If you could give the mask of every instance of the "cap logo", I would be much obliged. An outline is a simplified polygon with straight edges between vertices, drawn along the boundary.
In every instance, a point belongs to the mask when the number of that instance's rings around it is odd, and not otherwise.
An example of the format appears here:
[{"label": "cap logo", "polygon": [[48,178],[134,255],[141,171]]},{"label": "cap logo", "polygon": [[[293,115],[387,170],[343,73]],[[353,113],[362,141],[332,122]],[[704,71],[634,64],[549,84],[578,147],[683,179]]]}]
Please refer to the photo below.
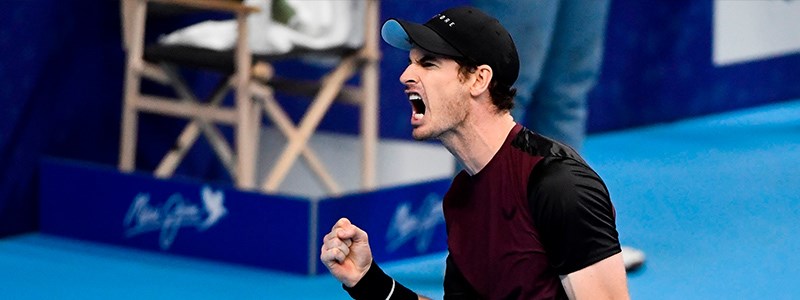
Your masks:
[{"label": "cap logo", "polygon": [[449,18],[445,15],[441,14],[437,14],[437,15],[433,17],[436,18],[438,17],[439,20],[441,20],[446,23],[448,27],[453,27],[455,24],[455,22],[452,22],[450,18]]}]

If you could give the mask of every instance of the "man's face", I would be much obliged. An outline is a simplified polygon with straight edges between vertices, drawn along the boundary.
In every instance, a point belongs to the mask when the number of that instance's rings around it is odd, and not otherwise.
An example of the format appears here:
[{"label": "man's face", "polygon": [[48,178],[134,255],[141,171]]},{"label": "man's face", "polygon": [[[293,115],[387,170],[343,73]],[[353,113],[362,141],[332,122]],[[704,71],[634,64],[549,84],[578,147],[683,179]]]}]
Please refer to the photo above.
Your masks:
[{"label": "man's face", "polygon": [[469,91],[465,82],[459,75],[459,65],[453,60],[416,48],[412,48],[409,54],[409,64],[399,79],[406,87],[405,91],[412,106],[411,123],[413,127],[412,136],[419,141],[432,138],[439,138],[444,134],[462,124],[469,110]]}]

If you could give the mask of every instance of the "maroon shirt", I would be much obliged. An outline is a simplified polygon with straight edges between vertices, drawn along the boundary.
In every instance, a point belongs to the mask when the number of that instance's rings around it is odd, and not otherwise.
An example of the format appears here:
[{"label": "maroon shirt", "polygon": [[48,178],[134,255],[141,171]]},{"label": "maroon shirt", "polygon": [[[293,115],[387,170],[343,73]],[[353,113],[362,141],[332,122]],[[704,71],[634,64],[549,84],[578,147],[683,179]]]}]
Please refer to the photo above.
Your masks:
[{"label": "maroon shirt", "polygon": [[449,252],[445,282],[445,299],[554,299],[567,298],[558,276],[574,272],[621,251],[615,224],[615,214],[605,185],[596,173],[570,148],[516,125],[492,160],[478,173],[472,176],[463,171],[457,175],[444,200],[444,211],[447,228]]}]

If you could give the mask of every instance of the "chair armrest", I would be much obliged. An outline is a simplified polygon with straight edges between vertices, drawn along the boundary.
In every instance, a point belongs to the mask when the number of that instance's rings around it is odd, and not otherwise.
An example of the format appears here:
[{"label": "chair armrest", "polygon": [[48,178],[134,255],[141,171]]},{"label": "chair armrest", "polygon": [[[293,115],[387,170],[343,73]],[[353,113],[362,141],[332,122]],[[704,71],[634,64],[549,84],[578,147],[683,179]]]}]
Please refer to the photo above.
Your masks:
[{"label": "chair armrest", "polygon": [[240,1],[230,0],[148,0],[148,1],[157,3],[187,7],[198,9],[219,11],[237,14],[241,13],[246,14],[254,13],[259,11],[259,8],[245,5]]}]

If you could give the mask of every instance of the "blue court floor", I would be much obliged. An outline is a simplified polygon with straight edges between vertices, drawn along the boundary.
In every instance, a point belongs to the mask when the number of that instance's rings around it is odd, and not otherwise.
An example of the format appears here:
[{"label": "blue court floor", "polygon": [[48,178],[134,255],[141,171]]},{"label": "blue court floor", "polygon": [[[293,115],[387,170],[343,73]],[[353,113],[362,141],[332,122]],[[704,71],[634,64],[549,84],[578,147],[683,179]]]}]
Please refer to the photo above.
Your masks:
[{"label": "blue court floor", "polygon": [[[591,136],[584,149],[585,158],[606,181],[617,209],[619,230],[623,243],[643,249],[649,257],[644,267],[628,276],[629,288],[633,299],[800,299],[800,179],[800,100],[666,124]],[[53,237],[35,233],[0,239],[0,299],[349,299],[330,276],[308,277],[144,252]],[[408,286],[435,299],[440,299],[445,253],[403,261],[382,263],[387,272]]]}]

